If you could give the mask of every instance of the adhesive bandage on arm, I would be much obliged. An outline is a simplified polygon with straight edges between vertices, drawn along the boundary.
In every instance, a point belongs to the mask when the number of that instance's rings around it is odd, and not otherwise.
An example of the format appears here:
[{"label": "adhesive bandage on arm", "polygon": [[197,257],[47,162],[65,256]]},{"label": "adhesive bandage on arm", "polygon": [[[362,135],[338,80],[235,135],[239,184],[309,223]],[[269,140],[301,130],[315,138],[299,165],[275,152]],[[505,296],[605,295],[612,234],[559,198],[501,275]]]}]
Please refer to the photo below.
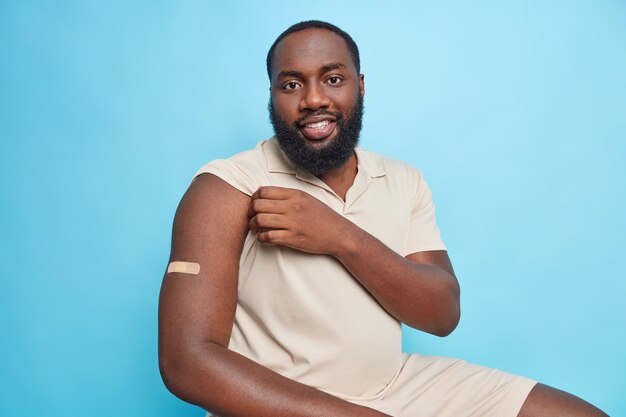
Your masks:
[{"label": "adhesive bandage on arm", "polygon": [[198,263],[190,262],[178,261],[174,261],[169,264],[167,269],[167,273],[183,273],[197,275],[200,270],[200,266]]}]

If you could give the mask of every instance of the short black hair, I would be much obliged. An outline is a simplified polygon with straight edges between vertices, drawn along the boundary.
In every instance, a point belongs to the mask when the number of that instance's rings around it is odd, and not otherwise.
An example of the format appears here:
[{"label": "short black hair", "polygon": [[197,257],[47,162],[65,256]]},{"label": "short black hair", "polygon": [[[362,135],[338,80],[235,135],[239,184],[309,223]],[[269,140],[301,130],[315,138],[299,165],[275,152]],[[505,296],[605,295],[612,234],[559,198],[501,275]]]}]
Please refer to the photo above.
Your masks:
[{"label": "short black hair", "polygon": [[358,47],[350,35],[335,25],[323,21],[315,20],[309,20],[297,23],[291,26],[279,35],[270,48],[267,55],[266,62],[268,76],[271,83],[271,69],[273,62],[275,48],[278,43],[289,34],[312,28],[325,29],[335,33],[342,37],[346,43],[357,72],[357,74],[360,74],[360,60]]}]

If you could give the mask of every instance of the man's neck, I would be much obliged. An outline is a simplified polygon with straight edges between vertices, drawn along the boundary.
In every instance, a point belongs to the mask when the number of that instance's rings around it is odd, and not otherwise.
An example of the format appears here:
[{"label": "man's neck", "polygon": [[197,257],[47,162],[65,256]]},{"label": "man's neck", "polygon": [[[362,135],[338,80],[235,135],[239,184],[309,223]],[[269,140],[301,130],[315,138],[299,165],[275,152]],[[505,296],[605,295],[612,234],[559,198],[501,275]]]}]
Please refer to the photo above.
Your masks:
[{"label": "man's neck", "polygon": [[319,175],[318,178],[328,185],[335,193],[345,201],[345,197],[348,190],[352,185],[357,173],[357,160],[356,155],[354,152],[346,163],[340,167],[329,170]]}]

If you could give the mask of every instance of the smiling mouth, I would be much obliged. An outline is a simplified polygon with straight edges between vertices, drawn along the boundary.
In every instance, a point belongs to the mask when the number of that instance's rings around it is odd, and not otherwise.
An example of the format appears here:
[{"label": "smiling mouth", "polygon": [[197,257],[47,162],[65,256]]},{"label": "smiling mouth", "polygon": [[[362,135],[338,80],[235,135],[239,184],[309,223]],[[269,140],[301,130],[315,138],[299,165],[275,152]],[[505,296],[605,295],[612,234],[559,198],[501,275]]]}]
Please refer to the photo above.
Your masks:
[{"label": "smiling mouth", "polygon": [[313,140],[320,140],[325,139],[331,135],[335,130],[336,124],[336,120],[325,119],[319,121],[303,124],[301,125],[300,130],[303,135],[306,139]]},{"label": "smiling mouth", "polygon": [[321,140],[326,138],[330,136],[335,129],[336,123],[335,121],[326,120],[318,122],[304,125],[300,130],[305,137],[310,140]]},{"label": "smiling mouth", "polygon": [[319,122],[307,124],[304,127],[311,129],[320,129],[328,125],[330,122],[329,120],[325,120]]}]

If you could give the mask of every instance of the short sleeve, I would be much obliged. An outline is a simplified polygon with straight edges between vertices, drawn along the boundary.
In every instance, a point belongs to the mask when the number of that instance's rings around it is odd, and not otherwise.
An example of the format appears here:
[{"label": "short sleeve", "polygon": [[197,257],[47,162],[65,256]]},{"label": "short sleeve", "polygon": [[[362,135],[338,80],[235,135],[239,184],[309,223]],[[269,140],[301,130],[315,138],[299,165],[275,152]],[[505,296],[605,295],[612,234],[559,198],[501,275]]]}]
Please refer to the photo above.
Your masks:
[{"label": "short sleeve", "polygon": [[259,187],[255,187],[253,179],[245,172],[240,169],[232,160],[214,160],[201,167],[194,175],[192,181],[198,176],[205,173],[210,173],[220,178],[238,190],[250,196]]},{"label": "short sleeve", "polygon": [[251,196],[259,187],[263,182],[267,182],[265,166],[265,160],[262,154],[261,148],[262,142],[260,142],[255,149],[243,152],[228,159],[219,159],[211,161],[200,168],[194,175],[192,181],[198,176],[205,173],[210,173],[220,178],[238,190],[247,195]]},{"label": "short sleeve", "polygon": [[446,250],[446,246],[442,240],[439,229],[437,225],[434,205],[431,192],[426,182],[423,178],[420,172],[413,170],[412,178],[410,182],[412,191],[410,223],[405,256],[417,252],[439,250]]}]

